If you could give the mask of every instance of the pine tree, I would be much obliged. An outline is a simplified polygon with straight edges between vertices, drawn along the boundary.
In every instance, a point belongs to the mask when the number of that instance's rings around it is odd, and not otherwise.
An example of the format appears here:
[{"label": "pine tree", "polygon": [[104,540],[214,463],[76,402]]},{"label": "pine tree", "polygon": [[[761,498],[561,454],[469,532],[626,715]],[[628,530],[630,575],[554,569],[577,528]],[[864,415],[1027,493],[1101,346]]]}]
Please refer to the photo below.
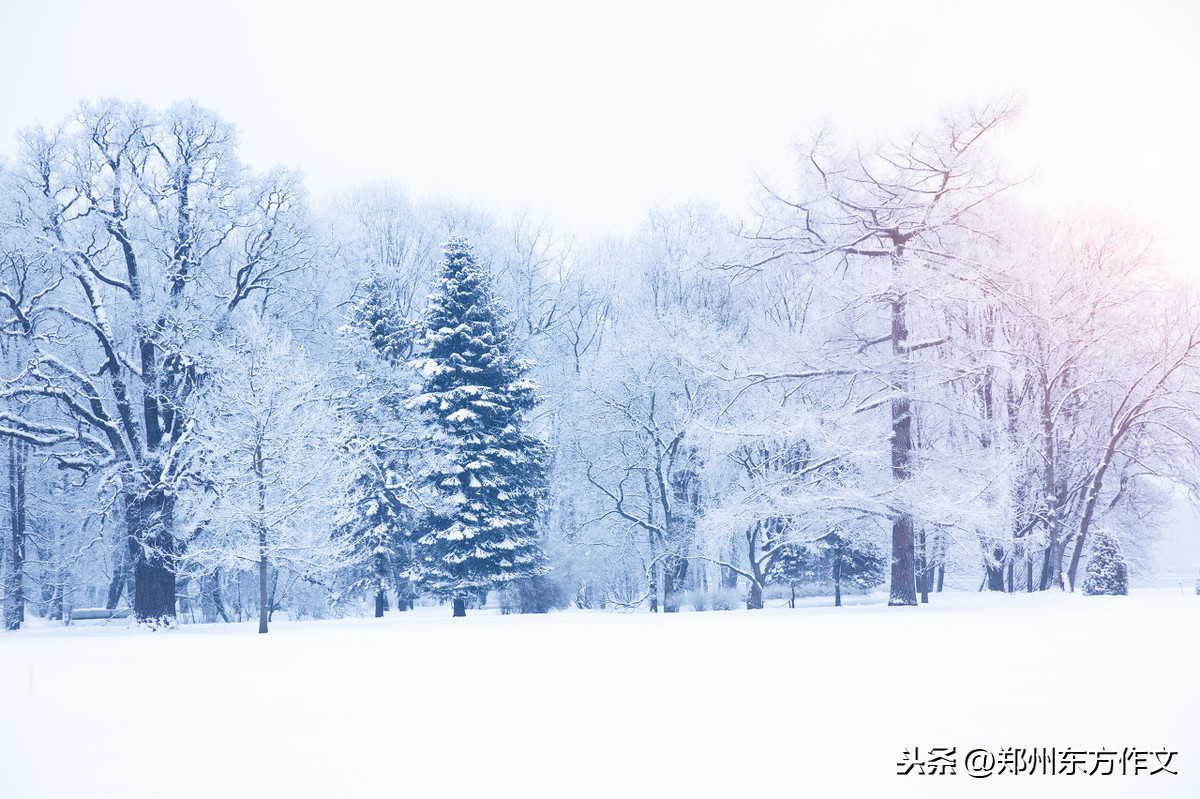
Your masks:
[{"label": "pine tree", "polygon": [[426,355],[419,363],[424,379],[423,391],[414,402],[425,414],[433,456],[423,479],[435,498],[414,552],[412,576],[424,590],[453,600],[455,617],[465,615],[466,600],[509,582],[542,574],[547,570],[537,533],[538,508],[546,493],[547,448],[540,440],[524,431],[524,414],[536,405],[534,386],[525,376],[529,365],[515,357],[503,307],[493,295],[490,279],[463,238],[452,238],[443,248],[445,263],[425,315],[425,331],[419,343]]},{"label": "pine tree", "polygon": [[1098,532],[1095,536],[1092,555],[1088,561],[1083,589],[1084,595],[1128,595],[1128,571],[1118,544],[1110,534]]}]

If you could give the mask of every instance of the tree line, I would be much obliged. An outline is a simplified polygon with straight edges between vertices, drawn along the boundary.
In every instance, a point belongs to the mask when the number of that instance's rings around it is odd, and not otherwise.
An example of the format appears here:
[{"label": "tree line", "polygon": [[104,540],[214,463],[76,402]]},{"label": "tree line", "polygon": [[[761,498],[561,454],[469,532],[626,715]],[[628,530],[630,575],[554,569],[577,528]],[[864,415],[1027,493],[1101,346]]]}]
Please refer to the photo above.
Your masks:
[{"label": "tree line", "polygon": [[1088,561],[1098,574],[1136,574],[1175,495],[1194,492],[1199,324],[1193,295],[1161,271],[1147,237],[1133,223],[1090,211],[1055,218],[1022,205],[990,142],[1016,113],[1007,103],[960,111],[921,131],[867,147],[822,129],[797,150],[797,169],[787,185],[765,186],[740,218],[699,202],[652,210],[637,235],[580,240],[556,233],[545,221],[438,199],[415,200],[391,183],[355,187],[315,205],[292,170],[253,171],[239,161],[234,126],[193,103],[158,111],[133,102],[86,103],[58,126],[28,128],[0,173],[0,429],[8,462],[8,531],[0,551],[6,627],[18,628],[27,608],[54,619],[79,606],[131,607],[142,622],[268,620],[276,609],[301,617],[410,608],[421,596],[449,600],[458,616],[496,590],[503,609],[526,612],[570,605],[600,608],[761,607],[771,591],[794,603],[797,591],[888,588],[891,605],[915,605],[948,585],[997,591],[1074,590]]}]

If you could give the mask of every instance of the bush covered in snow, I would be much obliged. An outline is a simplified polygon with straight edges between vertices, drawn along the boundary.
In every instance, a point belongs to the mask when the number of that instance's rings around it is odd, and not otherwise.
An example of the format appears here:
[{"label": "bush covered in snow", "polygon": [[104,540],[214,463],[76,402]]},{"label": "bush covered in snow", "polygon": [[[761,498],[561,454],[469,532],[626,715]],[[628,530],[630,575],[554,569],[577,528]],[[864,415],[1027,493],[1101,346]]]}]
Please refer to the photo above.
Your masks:
[{"label": "bush covered in snow", "polygon": [[563,583],[550,575],[538,575],[536,576],[512,581],[505,585],[499,592],[500,607],[502,615],[518,613],[546,613],[552,610],[563,610],[571,605],[571,594]]},{"label": "bush covered in snow", "polygon": [[681,597],[681,605],[699,612],[712,610],[719,611],[736,610],[745,606],[745,592],[734,589],[711,589],[707,590],[697,590],[684,592]]}]

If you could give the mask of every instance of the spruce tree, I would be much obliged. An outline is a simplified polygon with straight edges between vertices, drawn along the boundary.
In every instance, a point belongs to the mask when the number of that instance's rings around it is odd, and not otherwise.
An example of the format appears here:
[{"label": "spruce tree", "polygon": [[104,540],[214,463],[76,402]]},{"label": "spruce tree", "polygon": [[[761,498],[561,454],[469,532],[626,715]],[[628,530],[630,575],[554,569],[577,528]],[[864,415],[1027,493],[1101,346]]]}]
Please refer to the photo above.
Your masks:
[{"label": "spruce tree", "polygon": [[1087,564],[1083,590],[1084,595],[1128,595],[1128,571],[1118,544],[1110,534],[1099,532],[1095,535],[1092,554]]},{"label": "spruce tree", "polygon": [[[349,583],[345,590],[351,595],[365,595],[374,599],[375,617],[382,617],[387,607],[387,593],[390,589],[397,594],[397,610],[410,610],[415,597],[408,580],[402,576],[410,565],[408,535],[413,526],[413,511],[400,497],[400,490],[394,475],[387,469],[374,468],[360,474],[353,488],[353,509],[337,532],[346,538],[350,553],[350,564],[346,570]],[[374,452],[374,458],[379,459],[379,452]]]},{"label": "spruce tree", "polygon": [[488,274],[463,238],[452,238],[443,248],[445,263],[425,315],[425,331],[419,343],[424,356],[418,363],[424,378],[423,390],[414,402],[427,418],[430,461],[423,478],[433,497],[422,535],[417,540],[411,574],[422,589],[453,601],[455,617],[465,615],[466,600],[512,581],[542,574],[547,570],[537,534],[538,509],[546,493],[547,448],[541,441],[525,432],[524,415],[536,405],[534,386],[526,377],[528,365],[515,356],[503,307],[494,296]]},{"label": "spruce tree", "polygon": [[373,597],[376,617],[383,617],[389,589],[396,593],[398,610],[412,609],[415,594],[409,580],[403,576],[410,566],[411,537],[418,516],[409,498],[410,453],[416,450],[413,413],[405,407],[408,379],[401,378],[420,326],[405,318],[389,282],[376,273],[364,283],[359,300],[353,306],[346,332],[351,334],[360,386],[355,420],[368,456],[363,471],[354,484],[351,509],[335,534],[345,537],[352,555],[342,579],[348,595]]}]

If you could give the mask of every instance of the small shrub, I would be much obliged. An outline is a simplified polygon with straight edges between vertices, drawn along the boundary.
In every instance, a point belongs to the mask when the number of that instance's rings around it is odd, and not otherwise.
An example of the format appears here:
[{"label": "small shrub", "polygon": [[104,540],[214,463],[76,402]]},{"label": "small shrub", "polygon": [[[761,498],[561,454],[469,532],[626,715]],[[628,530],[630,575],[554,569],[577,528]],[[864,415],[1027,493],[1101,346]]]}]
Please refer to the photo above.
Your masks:
[{"label": "small shrub", "polygon": [[679,599],[680,608],[688,607],[697,612],[704,612],[711,609],[711,603],[707,592],[698,590],[690,590],[680,594]]},{"label": "small shrub", "polygon": [[680,606],[689,606],[697,612],[734,610],[744,606],[745,598],[743,594],[735,589],[720,589],[716,590],[693,590],[682,593],[679,597]]},{"label": "small shrub", "polygon": [[499,598],[501,614],[506,615],[518,613],[546,613],[552,610],[566,609],[570,603],[570,594],[563,585],[549,575],[540,575],[513,581],[499,592]]},{"label": "small shrub", "polygon": [[744,609],[746,600],[744,592],[734,589],[723,589],[711,592],[713,610],[724,611]]}]

